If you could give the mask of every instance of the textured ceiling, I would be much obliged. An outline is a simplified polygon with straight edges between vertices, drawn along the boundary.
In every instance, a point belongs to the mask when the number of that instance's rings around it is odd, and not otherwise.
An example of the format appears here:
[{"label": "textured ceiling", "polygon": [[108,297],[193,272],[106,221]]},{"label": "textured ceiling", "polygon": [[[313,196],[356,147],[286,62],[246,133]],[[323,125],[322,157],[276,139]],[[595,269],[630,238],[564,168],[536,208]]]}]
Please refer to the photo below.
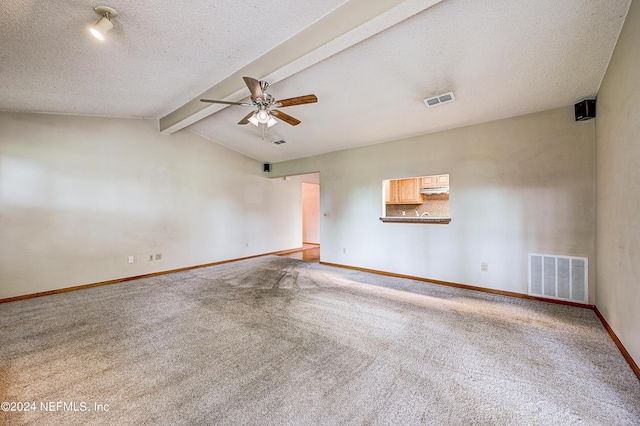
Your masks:
[{"label": "textured ceiling", "polygon": [[[104,44],[88,36],[87,28],[98,18],[92,8],[102,3],[89,4],[79,1],[38,2],[23,0],[0,1],[0,110],[127,117],[160,118],[182,111],[183,105],[205,93],[221,93],[228,99],[239,100],[249,94],[240,81],[226,92],[221,92],[225,79],[250,68],[263,75],[248,75],[273,83],[268,90],[276,99],[315,93],[320,102],[284,109],[303,123],[295,127],[278,122],[262,141],[257,127],[235,125],[249,110],[234,106],[203,114],[207,117],[184,128],[261,161],[275,162],[380,142],[569,105],[597,93],[631,0],[538,0],[526,2],[502,0],[387,1],[383,11],[320,48],[313,47],[301,34],[305,28],[313,28],[320,34],[333,28],[320,19],[327,16],[349,21],[345,6],[357,5],[350,13],[367,10],[365,1],[317,1],[303,0],[211,2],[202,0],[189,2],[120,0],[104,3],[121,12]],[[454,91],[457,101],[434,108],[426,108],[421,99],[449,91]],[[279,63],[274,52],[284,44],[310,51]],[[287,144],[275,146],[271,140],[286,139]]]},{"label": "textured ceiling", "polygon": [[[171,0],[111,0],[92,2],[73,0],[40,1],[34,0],[1,0],[0,5],[2,20],[0,27],[0,109],[7,110],[126,117],[159,118],[291,36],[344,2],[340,0],[317,1],[313,0],[229,1],[192,0],[187,2]],[[102,43],[89,36],[88,28],[100,18],[93,9],[102,4],[115,8],[120,15],[113,20],[114,28]]]}]

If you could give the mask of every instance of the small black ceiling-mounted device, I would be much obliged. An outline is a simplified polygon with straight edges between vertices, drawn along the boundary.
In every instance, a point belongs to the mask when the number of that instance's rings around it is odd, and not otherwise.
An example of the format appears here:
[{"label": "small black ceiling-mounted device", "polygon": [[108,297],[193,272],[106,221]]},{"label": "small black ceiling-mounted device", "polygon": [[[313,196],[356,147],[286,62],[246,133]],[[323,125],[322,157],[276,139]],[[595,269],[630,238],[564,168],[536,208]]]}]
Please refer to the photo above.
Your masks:
[{"label": "small black ceiling-mounted device", "polygon": [[586,99],[579,102],[574,105],[575,117],[575,121],[582,121],[590,119],[596,117],[596,99]]},{"label": "small black ceiling-mounted device", "polygon": [[266,172],[271,172],[271,164],[269,163],[264,163],[263,167],[263,171]]}]

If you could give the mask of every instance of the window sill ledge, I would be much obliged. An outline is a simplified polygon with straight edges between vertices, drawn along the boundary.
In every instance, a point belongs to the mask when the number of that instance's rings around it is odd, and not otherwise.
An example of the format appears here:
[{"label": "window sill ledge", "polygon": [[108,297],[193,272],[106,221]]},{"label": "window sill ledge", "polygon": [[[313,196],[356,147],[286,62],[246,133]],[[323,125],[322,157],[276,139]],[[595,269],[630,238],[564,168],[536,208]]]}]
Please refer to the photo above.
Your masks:
[{"label": "window sill ledge", "polygon": [[415,223],[438,224],[448,224],[451,222],[451,218],[437,217],[380,217],[380,220],[385,223]]}]

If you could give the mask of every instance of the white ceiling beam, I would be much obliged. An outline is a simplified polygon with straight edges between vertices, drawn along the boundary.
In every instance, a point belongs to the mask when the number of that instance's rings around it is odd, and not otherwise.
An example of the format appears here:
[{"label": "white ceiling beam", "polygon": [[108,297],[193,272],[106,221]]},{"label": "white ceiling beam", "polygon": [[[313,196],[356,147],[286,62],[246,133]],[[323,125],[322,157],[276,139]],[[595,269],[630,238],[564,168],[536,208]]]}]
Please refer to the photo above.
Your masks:
[{"label": "white ceiling beam", "polygon": [[254,78],[268,80],[270,84],[280,81],[400,22],[417,13],[438,3],[443,0],[377,0],[373,2],[369,0],[350,0],[274,48],[237,71],[180,107],[158,120],[161,133],[172,134],[226,107],[219,104],[207,104],[200,102],[201,98],[217,99],[236,102],[247,97],[248,93],[242,79],[243,76],[250,76]]}]

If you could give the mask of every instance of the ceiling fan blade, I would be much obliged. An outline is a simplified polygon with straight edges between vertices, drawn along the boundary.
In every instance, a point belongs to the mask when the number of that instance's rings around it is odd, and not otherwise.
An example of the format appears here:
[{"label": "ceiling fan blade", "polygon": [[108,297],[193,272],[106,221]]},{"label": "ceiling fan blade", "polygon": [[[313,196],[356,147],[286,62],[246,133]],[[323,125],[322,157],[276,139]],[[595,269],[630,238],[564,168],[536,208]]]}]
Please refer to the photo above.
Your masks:
[{"label": "ceiling fan blade", "polygon": [[253,105],[247,103],[243,103],[224,101],[216,100],[204,99],[200,99],[201,102],[230,105],[237,105],[247,107],[248,107]]},{"label": "ceiling fan blade", "polygon": [[250,112],[249,114],[245,116],[242,120],[237,123],[239,125],[244,125],[249,123],[249,119],[254,113],[255,112]]},{"label": "ceiling fan blade", "polygon": [[314,94],[307,95],[291,98],[280,100],[277,101],[275,105],[277,107],[285,107],[298,105],[312,103],[316,103],[318,100]]},{"label": "ceiling fan blade", "polygon": [[249,77],[243,77],[243,79],[251,92],[253,98],[257,100],[258,99],[264,100],[264,95],[260,85],[259,81],[253,78]]},{"label": "ceiling fan blade", "polygon": [[271,113],[283,121],[293,126],[295,126],[301,123],[301,121],[281,111],[277,110],[272,110]]}]

